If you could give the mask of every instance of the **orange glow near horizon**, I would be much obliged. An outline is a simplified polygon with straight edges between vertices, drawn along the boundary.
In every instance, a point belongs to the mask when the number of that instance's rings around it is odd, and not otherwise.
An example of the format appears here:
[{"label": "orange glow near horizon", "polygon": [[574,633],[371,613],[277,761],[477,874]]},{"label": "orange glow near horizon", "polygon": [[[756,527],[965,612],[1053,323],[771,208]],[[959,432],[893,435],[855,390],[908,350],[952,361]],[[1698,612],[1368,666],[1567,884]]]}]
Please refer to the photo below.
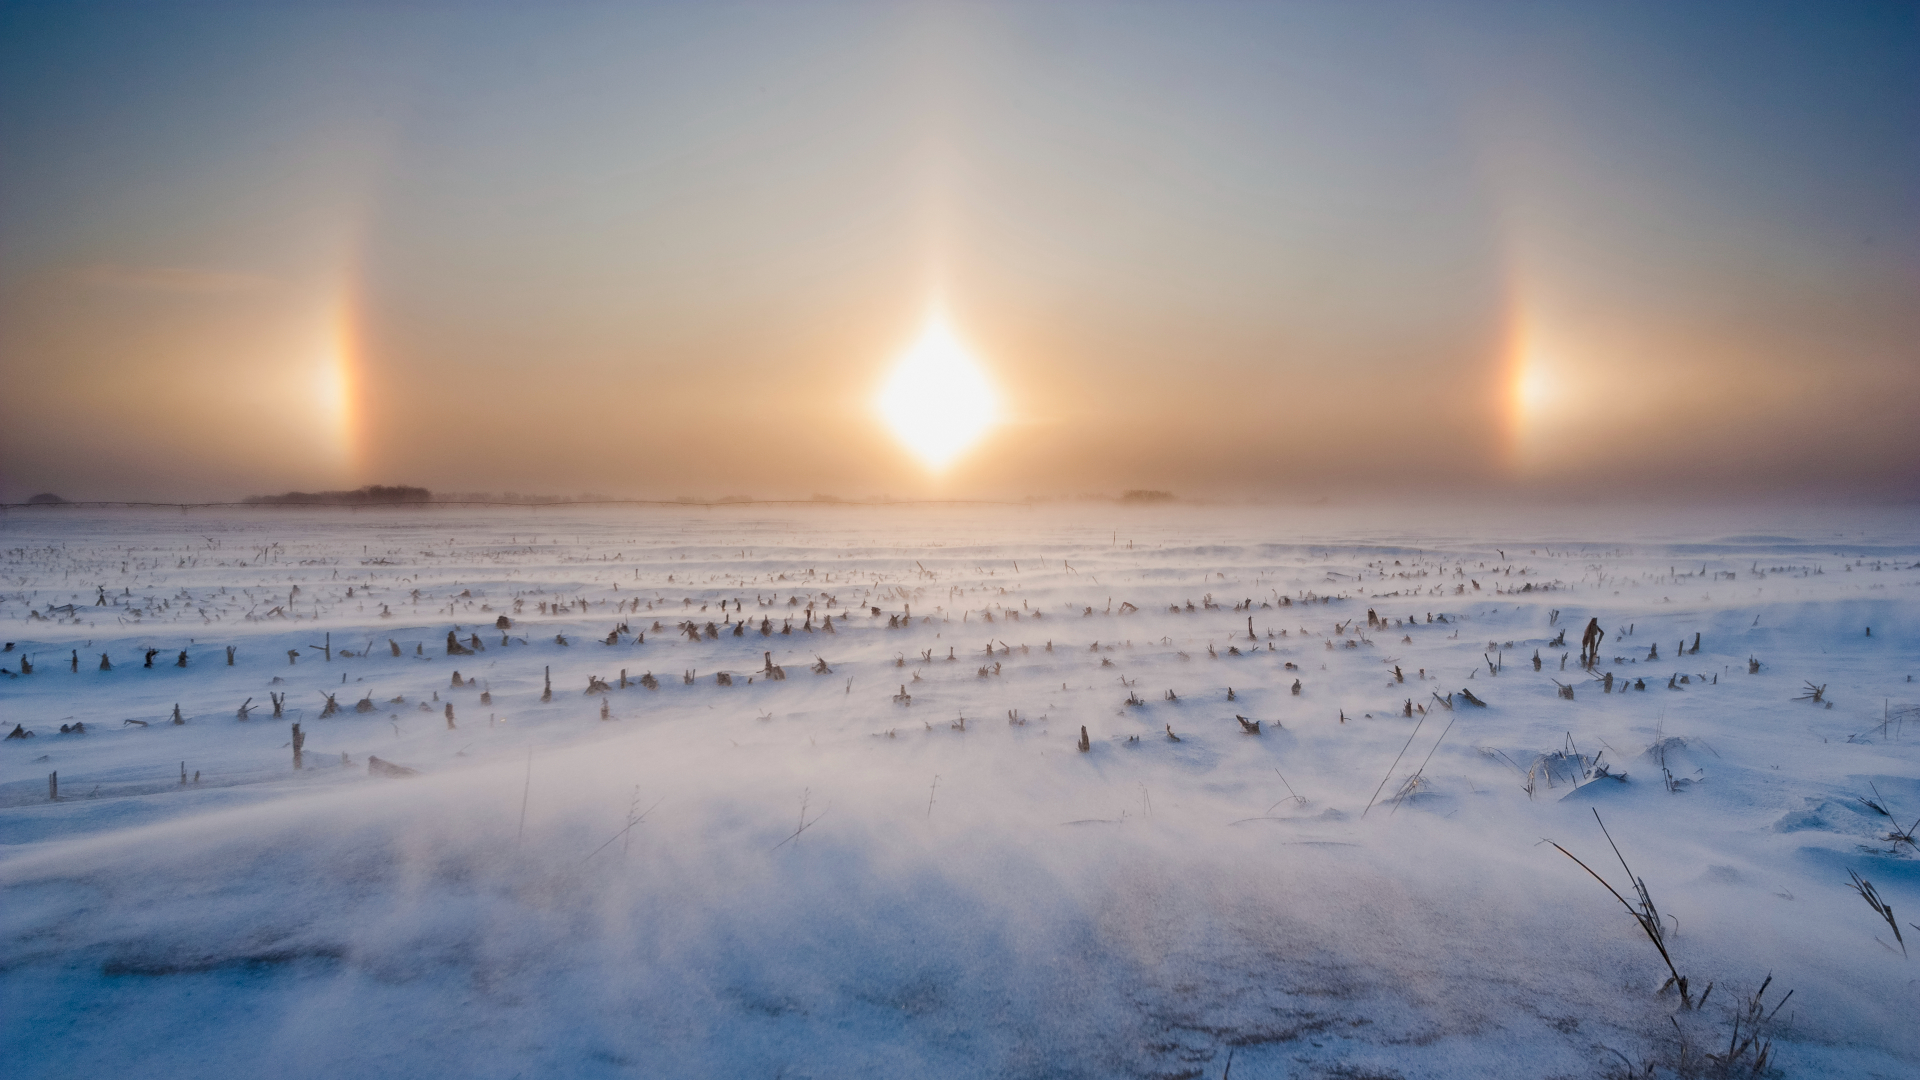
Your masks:
[{"label": "orange glow near horizon", "polygon": [[1588,351],[1569,348],[1567,335],[1550,333],[1537,302],[1517,303],[1509,317],[1504,362],[1505,463],[1509,472],[1521,476],[1541,476],[1578,465],[1582,446],[1591,448],[1599,411],[1586,400],[1599,391],[1586,367]]},{"label": "orange glow near horizon", "polygon": [[1538,471],[1544,462],[1548,421],[1564,390],[1543,350],[1535,320],[1521,305],[1517,305],[1509,319],[1504,364],[1506,437],[1505,454],[1508,470],[1522,475]]},{"label": "orange glow near horizon", "polygon": [[359,327],[358,306],[350,290],[343,290],[342,295],[334,302],[326,330],[326,337],[319,363],[313,370],[311,388],[312,400],[320,415],[322,434],[332,452],[335,466],[352,482],[359,473]]}]

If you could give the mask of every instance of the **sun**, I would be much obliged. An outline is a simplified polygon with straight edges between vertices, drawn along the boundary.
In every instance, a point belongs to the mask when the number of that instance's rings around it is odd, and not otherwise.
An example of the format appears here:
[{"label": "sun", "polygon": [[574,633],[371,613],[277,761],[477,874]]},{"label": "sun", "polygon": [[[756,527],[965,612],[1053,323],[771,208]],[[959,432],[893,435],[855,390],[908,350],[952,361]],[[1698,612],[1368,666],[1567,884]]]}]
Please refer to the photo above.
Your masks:
[{"label": "sun", "polygon": [[942,470],[977,441],[998,419],[998,402],[984,370],[956,339],[942,317],[931,316],[920,338],[899,358],[875,402],[880,415],[899,440],[936,473]]}]

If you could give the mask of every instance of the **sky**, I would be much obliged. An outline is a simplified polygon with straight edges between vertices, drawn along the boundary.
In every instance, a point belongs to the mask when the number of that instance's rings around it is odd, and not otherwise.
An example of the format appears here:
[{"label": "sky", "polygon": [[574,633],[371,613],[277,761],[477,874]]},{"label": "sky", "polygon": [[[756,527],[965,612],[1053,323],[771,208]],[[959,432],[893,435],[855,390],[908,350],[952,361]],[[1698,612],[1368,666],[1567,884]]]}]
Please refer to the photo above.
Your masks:
[{"label": "sky", "polygon": [[[1028,498],[1158,489],[1196,498],[1319,499],[1412,494],[1584,498],[1920,499],[1920,3],[675,4],[0,4],[0,501],[51,490],[71,499],[196,500],[405,482],[444,491],[713,498]],[[916,412],[892,391],[901,371],[931,370],[926,341],[960,380],[922,382]]]}]

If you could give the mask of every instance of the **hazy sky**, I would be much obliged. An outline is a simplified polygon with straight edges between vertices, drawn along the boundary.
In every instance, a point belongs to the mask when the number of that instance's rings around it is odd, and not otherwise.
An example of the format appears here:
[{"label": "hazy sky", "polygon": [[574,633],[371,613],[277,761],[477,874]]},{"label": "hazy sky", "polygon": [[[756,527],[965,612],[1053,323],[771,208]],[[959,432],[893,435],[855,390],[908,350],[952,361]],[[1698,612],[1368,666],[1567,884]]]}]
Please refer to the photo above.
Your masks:
[{"label": "hazy sky", "polygon": [[[674,496],[1054,495],[1153,487],[1189,494],[1310,496],[1401,490],[1631,495],[1775,491],[1920,496],[1920,4],[1440,4],[1403,4],[0,4],[0,498],[217,498],[272,491],[411,482],[443,490]],[[985,372],[1001,414],[980,442],[937,475],[904,450],[873,406],[885,378],[936,308]]]}]

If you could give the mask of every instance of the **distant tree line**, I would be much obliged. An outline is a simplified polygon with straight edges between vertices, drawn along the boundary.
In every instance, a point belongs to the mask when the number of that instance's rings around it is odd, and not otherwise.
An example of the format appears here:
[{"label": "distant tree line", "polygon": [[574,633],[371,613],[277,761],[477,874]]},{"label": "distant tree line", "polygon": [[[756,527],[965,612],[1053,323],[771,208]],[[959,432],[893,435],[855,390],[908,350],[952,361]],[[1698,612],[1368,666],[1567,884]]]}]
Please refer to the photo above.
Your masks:
[{"label": "distant tree line", "polygon": [[276,495],[256,495],[245,498],[243,503],[269,505],[352,505],[418,503],[432,500],[432,493],[426,488],[400,485],[391,486],[371,485],[350,491],[292,492]]}]

